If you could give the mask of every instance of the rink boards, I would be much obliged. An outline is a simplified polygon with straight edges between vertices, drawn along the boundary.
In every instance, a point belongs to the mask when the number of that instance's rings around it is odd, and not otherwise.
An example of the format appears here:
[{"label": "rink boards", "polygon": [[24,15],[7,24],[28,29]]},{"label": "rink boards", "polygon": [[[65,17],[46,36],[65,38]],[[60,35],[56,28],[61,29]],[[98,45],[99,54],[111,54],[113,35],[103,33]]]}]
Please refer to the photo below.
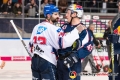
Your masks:
[{"label": "rink boards", "polygon": [[[0,39],[0,59],[7,61],[30,61],[31,60],[23,46],[21,42],[18,38],[10,39],[11,38],[7,39]],[[100,50],[98,50],[102,52],[98,52],[97,49],[94,48],[93,52],[92,53],[93,57],[94,55],[94,61],[96,59],[97,60],[101,59],[98,57],[100,56],[101,58],[102,59],[109,60],[106,47],[104,47]],[[24,39],[24,40],[26,44],[27,46],[29,42],[29,39]],[[105,43],[105,41],[103,41],[104,46],[106,46]]]}]

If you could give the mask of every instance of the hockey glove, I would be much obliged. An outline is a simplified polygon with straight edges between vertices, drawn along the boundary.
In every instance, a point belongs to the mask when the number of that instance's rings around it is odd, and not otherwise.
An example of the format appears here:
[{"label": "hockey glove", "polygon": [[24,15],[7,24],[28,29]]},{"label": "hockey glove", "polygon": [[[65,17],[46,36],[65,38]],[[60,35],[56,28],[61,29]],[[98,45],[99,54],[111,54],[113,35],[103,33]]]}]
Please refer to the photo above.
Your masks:
[{"label": "hockey glove", "polygon": [[68,67],[69,68],[73,66],[75,62],[76,63],[77,63],[79,58],[77,56],[75,53],[71,53],[71,55],[70,55],[64,59],[64,65]]},{"label": "hockey glove", "polygon": [[116,34],[110,34],[109,33],[108,38],[111,43],[120,43],[120,36]]}]

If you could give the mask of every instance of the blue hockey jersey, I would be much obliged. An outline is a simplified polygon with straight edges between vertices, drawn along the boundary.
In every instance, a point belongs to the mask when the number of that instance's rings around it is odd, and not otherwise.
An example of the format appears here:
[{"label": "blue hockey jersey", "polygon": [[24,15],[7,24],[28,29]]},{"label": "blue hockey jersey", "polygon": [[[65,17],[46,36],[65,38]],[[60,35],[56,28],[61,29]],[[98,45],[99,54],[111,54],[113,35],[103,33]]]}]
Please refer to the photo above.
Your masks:
[{"label": "blue hockey jersey", "polygon": [[[116,23],[114,25],[113,30],[113,34],[117,34],[120,35],[120,19],[119,17],[116,21]],[[120,54],[120,43],[114,43],[114,54]]]},{"label": "blue hockey jersey", "polygon": [[[78,48],[77,52],[77,56],[80,58],[84,58],[90,54],[93,49],[93,38],[92,33],[88,30],[86,29],[82,31],[79,35],[80,38],[79,39],[81,43],[81,47]],[[70,32],[77,26],[72,26],[69,24],[65,24],[62,26],[62,30],[63,29],[65,33]],[[58,50],[58,54],[65,56],[65,54],[72,51],[72,47],[68,47],[68,48]],[[83,25],[81,24],[81,26],[85,26]]]}]

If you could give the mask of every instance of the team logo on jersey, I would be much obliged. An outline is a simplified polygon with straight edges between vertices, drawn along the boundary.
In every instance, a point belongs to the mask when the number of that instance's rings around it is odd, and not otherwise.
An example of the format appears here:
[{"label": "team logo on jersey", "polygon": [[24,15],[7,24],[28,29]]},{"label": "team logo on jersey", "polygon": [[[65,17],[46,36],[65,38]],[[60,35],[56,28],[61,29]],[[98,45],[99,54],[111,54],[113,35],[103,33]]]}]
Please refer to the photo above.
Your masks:
[{"label": "team logo on jersey", "polygon": [[67,25],[64,25],[62,28],[64,31],[67,27]]},{"label": "team logo on jersey", "polygon": [[120,35],[120,26],[118,26],[114,31],[114,33]]},{"label": "team logo on jersey", "polygon": [[39,26],[37,32],[37,34],[40,34],[47,29],[47,28],[43,26]]},{"label": "team logo on jersey", "polygon": [[62,29],[60,28],[56,31],[59,33]]},{"label": "team logo on jersey", "polygon": [[72,80],[73,79],[76,78],[77,74],[75,71],[70,71],[69,76]]}]

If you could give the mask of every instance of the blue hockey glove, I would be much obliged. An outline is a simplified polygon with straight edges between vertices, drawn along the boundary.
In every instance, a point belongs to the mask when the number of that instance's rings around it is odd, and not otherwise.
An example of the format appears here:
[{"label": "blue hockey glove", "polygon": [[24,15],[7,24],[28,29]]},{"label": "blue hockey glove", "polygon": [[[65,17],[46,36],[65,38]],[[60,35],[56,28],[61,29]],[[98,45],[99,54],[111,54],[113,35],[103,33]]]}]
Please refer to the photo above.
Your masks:
[{"label": "blue hockey glove", "polygon": [[68,67],[69,68],[73,66],[73,64],[78,62],[78,58],[79,59],[75,53],[71,53],[71,55],[70,55],[64,59],[64,65]]},{"label": "blue hockey glove", "polygon": [[110,34],[109,33],[108,38],[111,43],[120,43],[120,36],[116,34]]}]

